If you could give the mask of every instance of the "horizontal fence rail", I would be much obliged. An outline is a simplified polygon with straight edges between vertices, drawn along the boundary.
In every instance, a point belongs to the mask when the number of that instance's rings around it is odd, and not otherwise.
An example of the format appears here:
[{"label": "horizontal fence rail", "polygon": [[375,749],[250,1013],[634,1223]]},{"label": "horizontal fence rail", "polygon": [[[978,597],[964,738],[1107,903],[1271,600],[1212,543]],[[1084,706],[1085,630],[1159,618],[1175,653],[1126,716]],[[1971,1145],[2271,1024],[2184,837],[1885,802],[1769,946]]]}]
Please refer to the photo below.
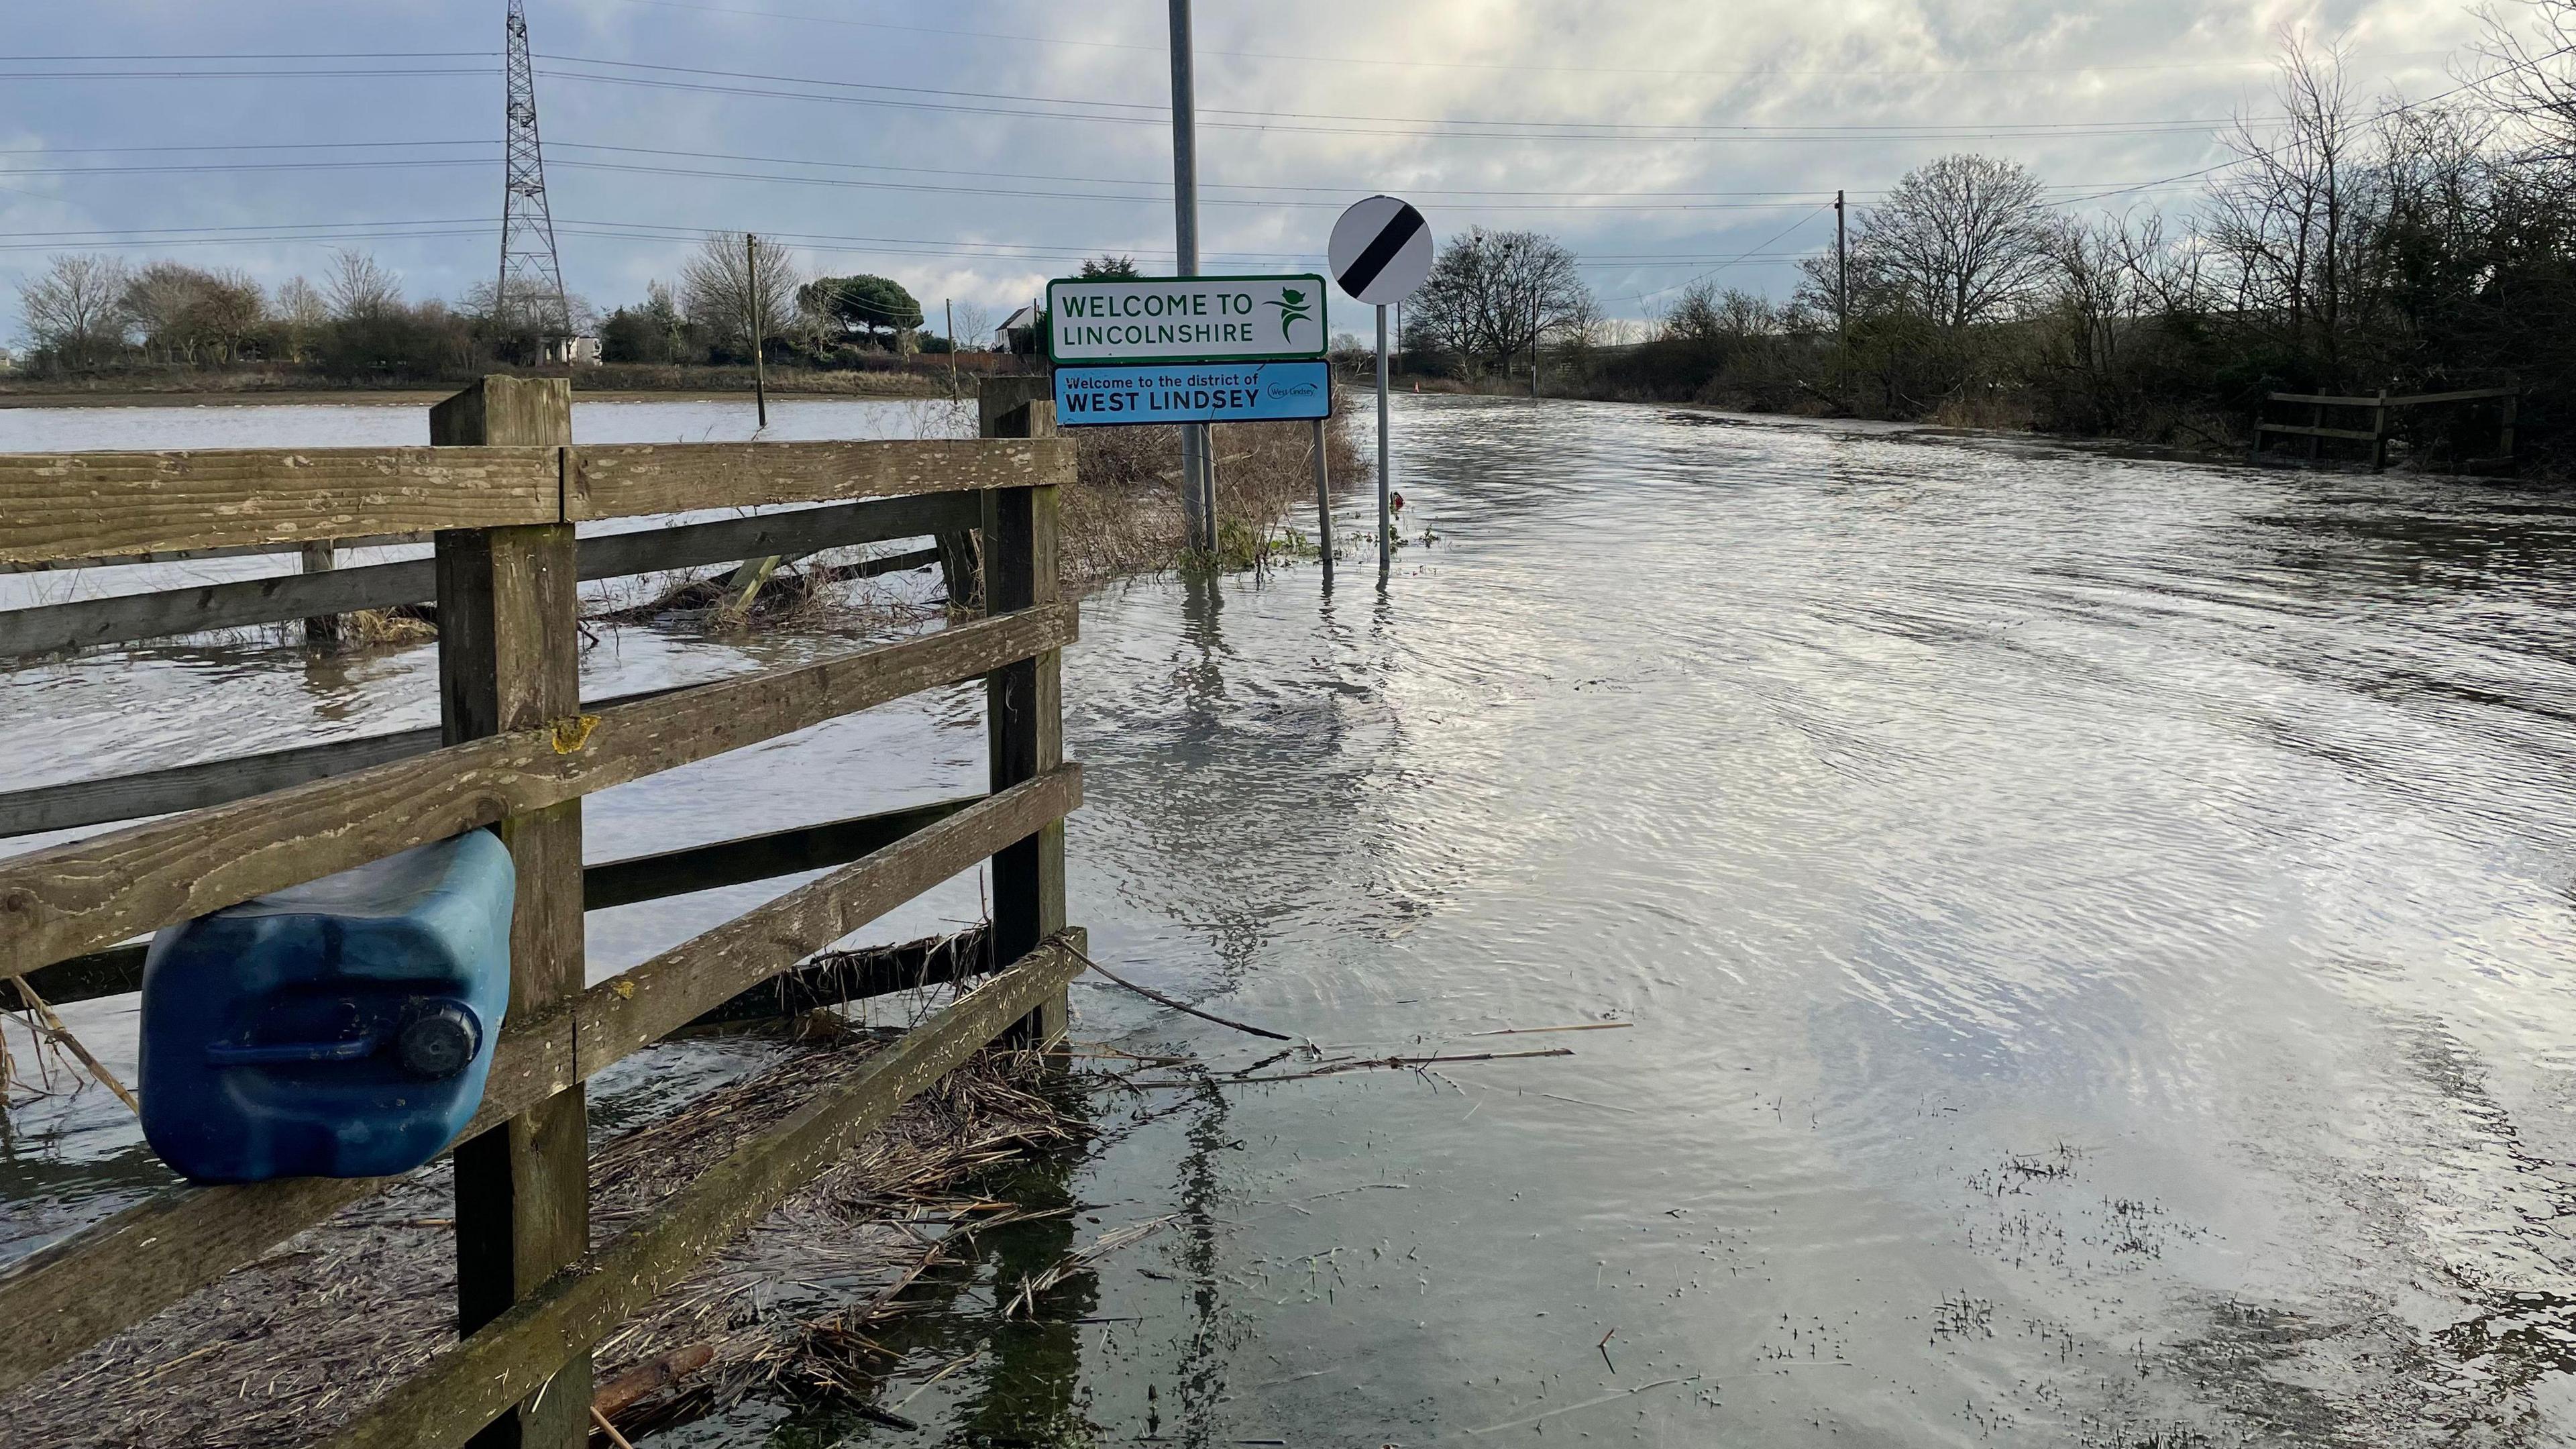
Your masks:
[{"label": "horizontal fence rail", "polygon": [[[586,911],[602,910],[845,864],[973,804],[961,798],[587,866],[583,873],[583,904]],[[30,973],[24,978],[48,1004],[61,1005],[140,990],[148,945],[140,942],[65,959]]]},{"label": "horizontal fence rail", "polygon": [[931,441],[408,448],[0,455],[0,564],[32,564],[107,556],[260,545],[319,543],[367,535],[535,525],[726,508],[1046,486],[1071,481],[1072,445],[1056,438]]},{"label": "horizontal fence rail", "polygon": [[2519,397],[2521,391],[2516,388],[2484,388],[2412,395],[2366,396],[2336,396],[2287,393],[2270,393],[2268,401],[2344,407],[2413,406]]},{"label": "horizontal fence rail", "polygon": [[[38,562],[0,562],[0,574],[36,573],[246,557],[299,554],[301,545],[242,545],[237,546],[56,559]],[[433,534],[416,532],[411,533],[334,538],[334,546],[344,549],[376,548],[429,542]]]},{"label": "horizontal fence rail", "polygon": [[554,721],[542,728],[501,734],[221,806],[0,861],[0,975],[19,975],[181,920],[497,821],[505,814],[538,810],[938,686],[961,682],[1075,642],[1074,611],[1061,603],[995,616],[852,655],[686,689],[656,699]]},{"label": "horizontal fence rail", "polygon": [[0,562],[43,562],[68,558],[263,544],[315,542],[346,536],[559,522],[562,466],[559,448],[420,447],[30,455],[0,454],[0,500],[6,500],[6,517],[0,519]]},{"label": "horizontal fence rail", "polygon": [[[436,594],[434,560],[423,559],[89,599],[0,612],[0,656],[34,654],[424,603]],[[845,504],[588,538],[578,543],[579,578],[584,582],[777,555],[800,556],[830,549],[939,534],[977,526],[981,502],[975,494],[936,494]],[[936,560],[926,556],[909,559],[907,567]]]}]

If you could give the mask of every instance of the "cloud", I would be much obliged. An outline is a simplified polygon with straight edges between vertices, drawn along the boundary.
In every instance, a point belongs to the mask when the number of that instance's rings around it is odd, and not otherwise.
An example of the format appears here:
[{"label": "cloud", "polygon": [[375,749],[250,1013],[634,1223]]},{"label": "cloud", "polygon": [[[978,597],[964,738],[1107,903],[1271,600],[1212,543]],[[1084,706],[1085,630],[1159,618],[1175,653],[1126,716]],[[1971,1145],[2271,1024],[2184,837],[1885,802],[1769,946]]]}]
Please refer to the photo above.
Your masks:
[{"label": "cloud", "polygon": [[[1648,308],[1655,293],[1750,251],[1723,276],[1755,290],[1786,290],[1792,252],[1830,238],[1821,204],[1840,186],[1862,203],[1911,165],[1956,148],[2011,154],[2072,195],[2181,174],[2220,157],[2206,121],[2267,106],[2264,62],[2283,24],[2351,37],[2368,90],[2447,87],[2443,58],[2475,29],[2458,5],[2418,0],[2084,7],[2024,0],[1764,0],[1573,6],[1533,0],[1312,0],[1293,7],[1202,6],[1197,28],[1204,247],[1209,265],[1259,271],[1315,265],[1337,207],[1374,190],[1409,195],[1446,232],[1477,224],[1545,229],[1574,246],[1613,314]],[[1169,79],[1161,5],[1070,8],[1024,0],[967,0],[941,7],[803,0],[531,0],[549,184],[569,285],[610,305],[675,272],[696,231],[753,229],[785,239],[814,270],[886,272],[931,302],[953,295],[1002,311],[1087,252],[1120,251],[1160,266],[1171,249]],[[0,96],[0,131],[18,135],[0,170],[69,165],[175,165],[191,169],[1,177],[0,232],[117,228],[96,242],[246,268],[272,282],[325,260],[322,243],[280,240],[288,226],[350,222],[418,294],[456,295],[492,270],[500,195],[497,59],[339,61],[338,65],[464,74],[21,81]],[[104,0],[38,11],[13,28],[12,49],[27,55],[498,51],[501,0],[352,7],[286,0],[251,15],[188,4]],[[126,228],[250,227],[225,243],[140,235]],[[0,250],[0,307],[41,252]],[[68,147],[322,147],[343,149],[71,153]],[[193,62],[196,69],[324,70],[330,61]],[[158,69],[138,61],[26,64],[27,71]],[[483,217],[482,234],[423,235],[422,221]],[[2138,192],[2127,201],[2183,205],[2187,192]]]}]

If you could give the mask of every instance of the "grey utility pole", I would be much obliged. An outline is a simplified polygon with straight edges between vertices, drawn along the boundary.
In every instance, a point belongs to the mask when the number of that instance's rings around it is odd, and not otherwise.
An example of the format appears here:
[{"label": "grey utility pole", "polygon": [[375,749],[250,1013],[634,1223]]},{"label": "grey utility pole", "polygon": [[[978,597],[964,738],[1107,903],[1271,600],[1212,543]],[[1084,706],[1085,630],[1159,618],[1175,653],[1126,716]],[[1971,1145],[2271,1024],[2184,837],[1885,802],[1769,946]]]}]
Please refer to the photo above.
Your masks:
[{"label": "grey utility pole", "polygon": [[1849,273],[1847,254],[1845,216],[1845,194],[1838,188],[1834,205],[1836,227],[1838,352],[1844,369],[1848,370],[1848,295]]},{"label": "grey utility pole", "polygon": [[[1170,0],[1169,14],[1172,90],[1177,274],[1185,277],[1199,274],[1191,0]],[[1203,425],[1186,424],[1181,427],[1185,527],[1192,546],[1214,552],[1216,528],[1207,456],[1208,435]]]}]

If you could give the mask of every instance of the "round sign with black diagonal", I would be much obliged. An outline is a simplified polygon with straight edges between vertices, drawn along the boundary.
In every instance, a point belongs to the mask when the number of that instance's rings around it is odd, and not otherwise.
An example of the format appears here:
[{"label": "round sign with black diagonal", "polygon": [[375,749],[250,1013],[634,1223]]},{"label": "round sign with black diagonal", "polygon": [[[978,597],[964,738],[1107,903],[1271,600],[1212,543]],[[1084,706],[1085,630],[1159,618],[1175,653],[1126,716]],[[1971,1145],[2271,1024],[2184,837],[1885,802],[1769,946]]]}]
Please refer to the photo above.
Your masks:
[{"label": "round sign with black diagonal", "polygon": [[1343,291],[1362,303],[1385,305],[1400,301],[1428,279],[1434,260],[1434,242],[1426,220],[1412,205],[1394,197],[1379,195],[1359,201],[1344,212],[1332,231],[1329,249],[1330,268]]}]

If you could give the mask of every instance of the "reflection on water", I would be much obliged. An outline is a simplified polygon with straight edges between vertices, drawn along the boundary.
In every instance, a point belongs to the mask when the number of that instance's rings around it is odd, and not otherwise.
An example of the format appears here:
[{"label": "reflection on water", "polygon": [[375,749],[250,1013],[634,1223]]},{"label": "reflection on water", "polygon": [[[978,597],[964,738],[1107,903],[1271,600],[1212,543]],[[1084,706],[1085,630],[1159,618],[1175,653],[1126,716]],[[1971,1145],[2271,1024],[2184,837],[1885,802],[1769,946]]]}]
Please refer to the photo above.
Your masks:
[{"label": "reflection on water", "polygon": [[[686,1430],[675,1443],[1482,1443],[1531,1434],[1647,1444],[2550,1444],[2576,1437],[2568,1368],[2576,1341],[2576,1006],[2569,979],[2576,509],[2511,485],[2262,473],[1886,430],[1706,421],[1628,407],[1404,398],[1396,447],[1408,512],[1442,541],[1405,552],[1386,594],[1357,569],[1327,598],[1310,569],[1211,586],[1152,580],[1090,600],[1066,676],[1070,749],[1090,771],[1070,845],[1074,913],[1111,969],[1352,1056],[1570,1046],[1576,1054],[1255,1084],[1101,1085],[1096,1145],[1054,1169],[1078,1216],[989,1256],[917,1324],[922,1373],[989,1340],[990,1355],[912,1401],[921,1435],[769,1409]],[[416,655],[313,676],[286,650],[126,668],[94,658],[13,676],[11,732],[55,753],[0,767],[23,779],[163,763],[219,733],[302,738],[429,703]],[[817,819],[913,789],[925,761],[952,785],[980,778],[977,703],[965,692],[816,731]],[[784,758],[771,753],[602,799],[593,850],[714,837]],[[1239,1069],[1270,1048],[1086,982],[1080,1035]],[[823,641],[731,645],[624,630],[593,653],[593,686],[738,669]],[[1107,1230],[1177,1214],[1173,1226],[1107,1259],[1032,1326],[994,1318],[1019,1276]],[[23,1152],[7,1190],[73,1216],[122,1147]],[[734,896],[594,922],[594,940],[683,932],[741,904]],[[1634,1027],[1530,1037],[1473,1033],[1608,1021]]]}]

